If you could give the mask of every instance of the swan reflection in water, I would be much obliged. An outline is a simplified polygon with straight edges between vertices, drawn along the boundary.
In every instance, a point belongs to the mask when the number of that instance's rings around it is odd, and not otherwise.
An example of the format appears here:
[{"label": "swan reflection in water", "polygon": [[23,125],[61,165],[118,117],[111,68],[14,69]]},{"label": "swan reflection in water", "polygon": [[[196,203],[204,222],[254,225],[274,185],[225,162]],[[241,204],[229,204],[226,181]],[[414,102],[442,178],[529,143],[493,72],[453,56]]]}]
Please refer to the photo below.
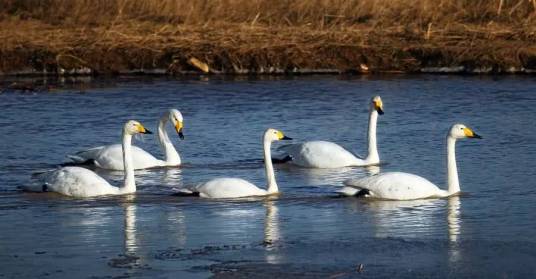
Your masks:
[{"label": "swan reflection in water", "polygon": [[[360,214],[367,213],[371,213],[375,236],[379,238],[393,237],[412,238],[419,238],[426,236],[433,238],[440,238],[446,232],[442,229],[446,227],[448,236],[448,258],[449,264],[459,263],[462,259],[462,252],[459,243],[462,226],[462,222],[460,219],[461,201],[459,196],[452,196],[447,199],[426,199],[403,201],[379,200],[369,199],[371,200],[359,199],[360,203],[351,203],[352,208]],[[446,225],[444,220],[441,216],[446,216]]]},{"label": "swan reflection in water", "polygon": [[441,200],[433,199],[422,199],[420,200],[399,201],[389,200],[364,200],[365,210],[371,212],[373,217],[374,233],[376,237],[419,237],[420,234],[432,234],[437,225],[436,213],[441,210]]},{"label": "swan reflection in water", "polygon": [[279,208],[275,205],[276,201],[269,198],[263,203],[266,209],[266,212],[264,226],[264,244],[266,248],[266,262],[272,264],[277,264],[283,262],[283,256],[274,248],[274,244],[281,240],[281,233],[279,223]]},{"label": "swan reflection in water", "polygon": [[452,196],[448,198],[448,212],[447,217],[449,241],[449,262],[454,263],[461,262],[462,256],[459,245],[459,239],[461,228],[460,212],[461,206],[460,196]]},{"label": "swan reflection in water", "polygon": [[123,203],[124,213],[124,243],[125,255],[135,255],[138,250],[139,246],[136,230],[136,211],[137,209],[135,204],[129,202],[124,204]]}]

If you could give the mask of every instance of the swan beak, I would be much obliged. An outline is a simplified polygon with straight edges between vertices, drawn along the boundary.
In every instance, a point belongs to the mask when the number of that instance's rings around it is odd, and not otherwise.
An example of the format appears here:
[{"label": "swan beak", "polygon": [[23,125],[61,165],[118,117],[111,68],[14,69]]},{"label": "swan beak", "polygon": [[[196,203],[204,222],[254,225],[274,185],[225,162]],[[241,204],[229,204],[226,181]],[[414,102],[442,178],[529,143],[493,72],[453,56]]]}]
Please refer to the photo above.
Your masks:
[{"label": "swan beak", "polygon": [[183,129],[183,123],[181,121],[177,121],[175,127],[176,131],[179,136],[180,139],[183,140],[184,140],[184,136],[182,131]]},{"label": "swan beak", "polygon": [[283,134],[283,132],[279,131],[277,131],[277,136],[278,140],[292,140],[292,138],[288,137]]},{"label": "swan beak", "polygon": [[482,137],[481,136],[477,134],[469,128],[464,128],[464,133],[466,137],[471,138],[482,139]]},{"label": "swan beak", "polygon": [[376,109],[379,115],[383,115],[384,114],[384,110],[383,112],[382,108],[379,107],[377,108]]},{"label": "swan beak", "polygon": [[140,124],[139,126],[138,124],[138,132],[144,134],[152,134],[152,132],[144,127],[144,126]]},{"label": "swan beak", "polygon": [[384,113],[383,108],[383,104],[381,100],[374,100],[374,107],[377,112],[381,115],[385,114]]}]

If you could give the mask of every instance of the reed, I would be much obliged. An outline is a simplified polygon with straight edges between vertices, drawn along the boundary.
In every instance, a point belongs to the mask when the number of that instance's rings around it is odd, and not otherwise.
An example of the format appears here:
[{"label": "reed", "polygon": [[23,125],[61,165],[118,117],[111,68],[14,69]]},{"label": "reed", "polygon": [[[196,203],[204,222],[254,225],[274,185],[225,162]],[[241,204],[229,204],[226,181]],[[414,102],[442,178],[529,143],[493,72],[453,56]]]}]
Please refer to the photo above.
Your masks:
[{"label": "reed", "polygon": [[195,0],[50,0],[4,0],[0,9],[0,13],[41,20],[53,24],[108,24],[123,20],[133,20],[202,25],[225,22],[230,23],[253,23],[274,26],[305,26],[322,27],[370,23],[393,26],[419,23],[426,27],[430,22],[437,24],[452,22],[478,24],[486,24],[490,21],[514,24],[534,24],[536,1],[520,0]]},{"label": "reed", "polygon": [[334,69],[338,71],[372,72],[379,71],[412,72],[427,67],[463,66],[474,69],[492,69],[499,72],[509,69],[536,69],[536,0],[277,0],[33,0],[3,0],[0,8],[0,74],[26,70],[57,72],[62,69],[89,68],[96,72],[112,73],[141,69],[163,69],[169,72],[182,72],[186,70],[220,72],[286,72],[298,69]]}]

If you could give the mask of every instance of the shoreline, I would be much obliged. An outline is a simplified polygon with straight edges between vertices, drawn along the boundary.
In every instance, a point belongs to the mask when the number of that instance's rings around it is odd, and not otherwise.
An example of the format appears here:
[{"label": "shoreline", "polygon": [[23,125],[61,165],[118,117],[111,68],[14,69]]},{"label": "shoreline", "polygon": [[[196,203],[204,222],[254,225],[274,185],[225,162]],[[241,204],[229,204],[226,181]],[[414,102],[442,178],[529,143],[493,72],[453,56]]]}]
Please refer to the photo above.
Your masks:
[{"label": "shoreline", "polygon": [[218,24],[207,26],[131,21],[109,26],[68,26],[47,24],[37,20],[5,20],[0,20],[0,76],[23,76],[130,75],[182,75],[197,74],[232,75],[279,75],[404,73],[479,74],[536,74],[536,37],[514,27],[501,27],[502,31],[497,31],[498,27],[478,26],[471,27],[450,25],[433,32],[416,28],[396,27],[344,26],[322,29],[299,26],[261,26],[246,24]]}]

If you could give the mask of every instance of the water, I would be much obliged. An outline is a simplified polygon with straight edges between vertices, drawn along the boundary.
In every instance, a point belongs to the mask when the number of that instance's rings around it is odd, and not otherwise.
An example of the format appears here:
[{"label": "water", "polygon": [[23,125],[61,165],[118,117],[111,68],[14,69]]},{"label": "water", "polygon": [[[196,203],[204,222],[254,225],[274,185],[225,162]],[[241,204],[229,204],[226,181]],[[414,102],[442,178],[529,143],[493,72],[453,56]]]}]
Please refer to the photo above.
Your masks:
[{"label": "water", "polygon": [[[0,277],[107,278],[113,277],[154,278],[199,277],[269,277],[277,275],[295,277],[486,277],[533,277],[536,273],[532,265],[536,258],[536,202],[536,159],[536,133],[533,122],[536,117],[536,83],[532,77],[498,77],[422,75],[343,78],[324,76],[266,79],[194,78],[178,80],[125,78],[69,83],[62,89],[35,93],[6,91],[0,94],[0,155]],[[267,127],[278,128],[297,141],[320,139],[336,142],[359,154],[366,153],[367,103],[372,95],[382,95],[385,113],[378,122],[378,142],[383,171],[405,171],[421,175],[445,187],[445,135],[452,123],[463,122],[483,136],[483,140],[464,140],[457,143],[457,157],[463,195],[454,198],[403,202],[373,201],[336,197],[343,179],[367,175],[376,169],[350,168],[331,170],[310,170],[277,165],[276,174],[282,195],[276,198],[217,201],[170,195],[182,187],[220,176],[242,177],[260,186],[265,182],[262,162],[261,135]],[[180,109],[185,119],[184,142],[168,129],[185,163],[183,167],[136,171],[138,191],[134,196],[91,199],[73,199],[51,194],[22,193],[18,188],[28,182],[32,173],[49,169],[64,161],[66,154],[98,145],[119,142],[120,128],[127,119],[136,119],[155,131],[157,119],[171,106]],[[146,136],[134,143],[158,156],[162,155],[153,137]],[[121,173],[98,171],[102,175],[118,184],[122,181]],[[360,263],[365,267],[360,274],[355,269]]]}]

